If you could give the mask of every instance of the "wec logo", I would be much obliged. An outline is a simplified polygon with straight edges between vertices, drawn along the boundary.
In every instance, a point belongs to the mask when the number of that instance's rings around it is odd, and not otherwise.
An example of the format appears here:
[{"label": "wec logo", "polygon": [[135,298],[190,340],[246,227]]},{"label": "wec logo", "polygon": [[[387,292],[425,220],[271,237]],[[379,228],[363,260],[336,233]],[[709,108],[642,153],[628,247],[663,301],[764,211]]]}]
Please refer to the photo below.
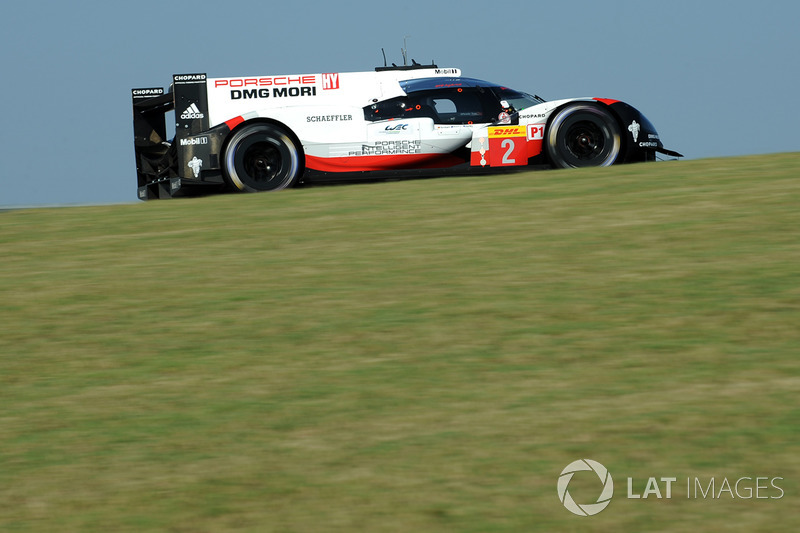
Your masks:
[{"label": "wec logo", "polygon": [[[612,477],[605,467],[601,464],[595,461],[588,459],[582,459],[574,462],[567,466],[561,473],[559,478],[557,487],[559,499],[568,511],[580,516],[592,516],[601,512],[609,505],[613,495],[614,486]],[[585,504],[579,504],[574,501],[568,490],[569,484],[575,474],[582,471],[593,471],[599,478],[603,486],[602,492],[595,503]]]}]

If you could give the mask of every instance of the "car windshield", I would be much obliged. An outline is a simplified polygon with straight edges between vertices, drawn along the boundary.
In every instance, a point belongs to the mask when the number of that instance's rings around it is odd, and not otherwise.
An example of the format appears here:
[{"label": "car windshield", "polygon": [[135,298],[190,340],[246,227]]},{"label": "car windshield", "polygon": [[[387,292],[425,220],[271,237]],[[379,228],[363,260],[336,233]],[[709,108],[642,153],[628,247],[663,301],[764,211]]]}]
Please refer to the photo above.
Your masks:
[{"label": "car windshield", "polygon": [[515,111],[519,112],[525,109],[545,102],[545,100],[538,96],[532,95],[504,87],[497,86],[492,88],[495,92],[498,98],[507,102]]}]

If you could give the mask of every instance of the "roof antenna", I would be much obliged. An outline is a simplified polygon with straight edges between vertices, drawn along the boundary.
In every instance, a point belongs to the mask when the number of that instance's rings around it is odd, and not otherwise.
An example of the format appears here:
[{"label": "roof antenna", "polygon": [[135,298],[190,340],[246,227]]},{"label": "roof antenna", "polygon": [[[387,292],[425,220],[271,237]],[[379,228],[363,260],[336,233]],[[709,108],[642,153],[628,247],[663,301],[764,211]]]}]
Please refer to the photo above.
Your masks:
[{"label": "roof antenna", "polygon": [[403,59],[403,66],[408,66],[407,59],[407,39],[411,37],[409,36],[404,36],[404,46],[401,50],[402,55]]},{"label": "roof antenna", "polygon": [[388,66],[385,52],[384,48],[380,49],[382,50],[384,61],[384,67],[386,67]]}]

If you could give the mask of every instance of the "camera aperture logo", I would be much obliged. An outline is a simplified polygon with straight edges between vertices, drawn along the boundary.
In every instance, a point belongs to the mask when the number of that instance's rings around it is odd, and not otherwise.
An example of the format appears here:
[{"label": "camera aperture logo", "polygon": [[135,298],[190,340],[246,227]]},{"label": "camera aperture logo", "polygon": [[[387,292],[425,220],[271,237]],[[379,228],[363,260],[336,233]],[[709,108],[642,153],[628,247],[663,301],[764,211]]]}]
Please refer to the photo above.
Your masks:
[{"label": "camera aperture logo", "polygon": [[[557,487],[559,499],[568,511],[580,516],[593,516],[603,511],[610,503],[613,496],[614,487],[612,477],[606,468],[601,464],[595,461],[588,459],[583,459],[574,462],[567,466],[560,474]],[[594,472],[598,477],[602,485],[602,492],[595,503],[590,503],[578,504],[571,496],[568,489],[569,484],[575,474],[582,471]]]}]

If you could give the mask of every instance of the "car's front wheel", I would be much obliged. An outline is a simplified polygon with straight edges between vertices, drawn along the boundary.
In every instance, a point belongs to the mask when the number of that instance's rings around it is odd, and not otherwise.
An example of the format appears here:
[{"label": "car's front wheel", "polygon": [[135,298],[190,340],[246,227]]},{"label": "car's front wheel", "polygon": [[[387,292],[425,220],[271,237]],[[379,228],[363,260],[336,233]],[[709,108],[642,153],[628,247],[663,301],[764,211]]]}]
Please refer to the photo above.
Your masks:
[{"label": "car's front wheel", "polygon": [[224,170],[229,183],[238,190],[250,192],[271,191],[283,189],[294,185],[300,177],[302,169],[300,150],[297,143],[284,129],[272,124],[257,123],[245,126],[234,133],[227,145],[224,156]]},{"label": "car's front wheel", "polygon": [[567,106],[557,113],[550,124],[546,138],[546,149],[550,162],[555,166],[561,168],[569,168],[599,166],[610,166],[616,162],[621,152],[621,137],[619,125],[610,112],[598,105],[581,103]]}]

